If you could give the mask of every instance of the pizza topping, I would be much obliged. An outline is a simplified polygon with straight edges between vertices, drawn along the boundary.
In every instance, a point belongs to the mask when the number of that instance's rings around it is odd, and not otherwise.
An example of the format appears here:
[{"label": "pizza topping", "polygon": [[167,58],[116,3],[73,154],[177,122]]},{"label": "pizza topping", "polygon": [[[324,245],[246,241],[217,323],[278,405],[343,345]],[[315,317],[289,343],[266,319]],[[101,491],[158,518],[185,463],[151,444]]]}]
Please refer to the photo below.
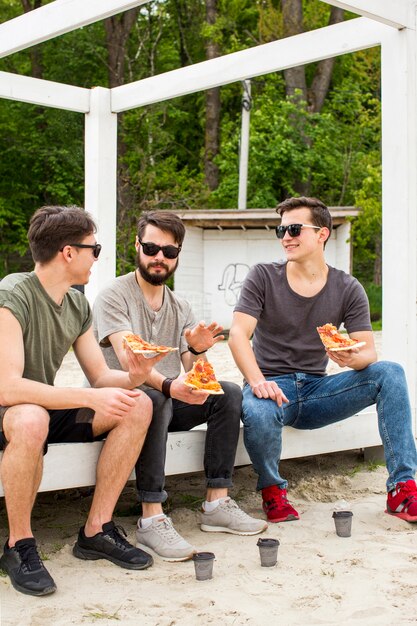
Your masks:
[{"label": "pizza topping", "polygon": [[354,347],[360,347],[366,344],[362,342],[356,339],[353,339],[345,335],[340,334],[335,326],[329,323],[317,328],[320,338],[325,348],[331,351],[348,350]]},{"label": "pizza topping", "polygon": [[194,362],[192,369],[187,374],[184,383],[186,385],[196,389],[201,389],[213,394],[220,394],[224,393],[220,384],[216,378],[212,365],[203,359],[199,359]]},{"label": "pizza topping", "polygon": [[125,350],[128,346],[133,352],[141,354],[142,353],[164,353],[172,351],[178,350],[178,348],[169,347],[160,345],[152,344],[144,340],[138,335],[130,333],[123,336],[123,342]]}]

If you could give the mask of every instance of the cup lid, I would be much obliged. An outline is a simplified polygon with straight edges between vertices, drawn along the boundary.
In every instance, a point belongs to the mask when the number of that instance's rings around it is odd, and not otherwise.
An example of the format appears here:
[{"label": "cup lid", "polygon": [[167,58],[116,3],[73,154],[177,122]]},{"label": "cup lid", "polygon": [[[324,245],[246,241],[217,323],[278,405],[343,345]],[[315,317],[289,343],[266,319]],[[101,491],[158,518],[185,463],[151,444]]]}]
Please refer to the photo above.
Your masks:
[{"label": "cup lid", "polygon": [[353,512],[349,511],[334,511],[332,515],[333,518],[345,518],[353,516]]},{"label": "cup lid", "polygon": [[259,538],[257,542],[257,546],[268,547],[276,546],[280,543],[278,539],[270,538]]},{"label": "cup lid", "polygon": [[193,560],[196,561],[211,560],[215,558],[215,554],[211,552],[200,552],[193,554]]}]

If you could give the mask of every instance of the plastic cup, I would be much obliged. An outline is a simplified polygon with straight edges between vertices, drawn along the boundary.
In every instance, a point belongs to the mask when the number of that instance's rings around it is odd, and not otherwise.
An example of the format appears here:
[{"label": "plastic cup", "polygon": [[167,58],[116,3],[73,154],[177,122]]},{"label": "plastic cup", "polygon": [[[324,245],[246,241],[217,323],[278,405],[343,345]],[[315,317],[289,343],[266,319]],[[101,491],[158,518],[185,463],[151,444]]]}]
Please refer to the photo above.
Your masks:
[{"label": "plastic cup", "polygon": [[271,538],[259,538],[257,544],[259,548],[261,563],[261,567],[271,567],[276,565],[277,561],[277,555],[279,543],[279,540]]},{"label": "plastic cup", "polygon": [[350,511],[335,511],[332,516],[334,520],[335,525],[336,533],[339,537],[351,537],[351,529],[353,513]]},{"label": "plastic cup", "polygon": [[194,561],[196,580],[207,580],[212,578],[213,566],[213,562],[215,558],[214,553],[210,552],[200,552],[193,555],[193,561]]}]

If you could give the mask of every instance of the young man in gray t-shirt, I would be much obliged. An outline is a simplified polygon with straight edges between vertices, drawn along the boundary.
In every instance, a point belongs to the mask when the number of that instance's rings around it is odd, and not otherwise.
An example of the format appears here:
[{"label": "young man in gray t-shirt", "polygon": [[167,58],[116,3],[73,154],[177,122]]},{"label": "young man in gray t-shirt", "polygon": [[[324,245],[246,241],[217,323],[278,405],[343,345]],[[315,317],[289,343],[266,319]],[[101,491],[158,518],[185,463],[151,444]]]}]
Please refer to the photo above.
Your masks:
[{"label": "young man in gray t-shirt", "polygon": [[[275,229],[287,258],[286,263],[259,264],[253,267],[246,278],[234,315],[229,342],[235,360],[245,379],[243,394],[243,415],[245,444],[258,476],[258,489],[262,491],[263,507],[269,521],[276,522],[298,519],[299,515],[287,498],[287,482],[279,473],[283,425],[301,429],[315,429],[348,418],[369,405],[377,404],[378,421],[389,475],[387,482],[387,512],[407,521],[417,521],[417,487],[414,479],[417,462],[416,448],[411,423],[411,411],[404,372],[400,365],[390,362],[377,362],[366,293],[357,280],[341,271],[328,266],[325,261],[324,248],[331,232],[332,224],[330,213],[325,205],[316,198],[290,198],[277,206],[282,224]],[[330,322],[338,328],[342,323],[352,338],[364,343],[364,347],[334,352],[324,349],[316,328]],[[338,365],[350,370],[327,377],[325,370],[329,358]]]},{"label": "young man in gray t-shirt", "polygon": [[166,498],[164,471],[168,430],[175,431],[188,430],[200,424],[207,423],[204,458],[207,492],[200,515],[201,529],[208,532],[224,532],[247,535],[260,533],[268,527],[264,521],[249,517],[227,494],[232,484],[233,469],[240,428],[242,394],[238,385],[228,382],[221,382],[225,393],[221,395],[209,395],[203,390],[193,390],[184,383],[181,366],[188,372],[197,358],[206,358],[205,352],[223,337],[219,326],[214,322],[208,325],[203,322],[196,324],[189,303],[172,292],[165,283],[176,270],[185,232],[181,219],[173,213],[166,211],[143,213],[139,220],[135,244],[137,270],[117,278],[98,295],[93,307],[95,332],[108,364],[119,369],[127,369],[126,352],[123,347],[123,336],[129,332],[137,333],[147,342],[179,348],[167,356],[153,369],[142,387],[153,401],[153,418],[140,456],[136,465],[136,481],[139,500],[142,504],[142,515],[138,522],[136,534],[138,545],[169,561],[179,561],[191,558],[195,550],[174,528],[171,521],[163,512],[162,505]]}]

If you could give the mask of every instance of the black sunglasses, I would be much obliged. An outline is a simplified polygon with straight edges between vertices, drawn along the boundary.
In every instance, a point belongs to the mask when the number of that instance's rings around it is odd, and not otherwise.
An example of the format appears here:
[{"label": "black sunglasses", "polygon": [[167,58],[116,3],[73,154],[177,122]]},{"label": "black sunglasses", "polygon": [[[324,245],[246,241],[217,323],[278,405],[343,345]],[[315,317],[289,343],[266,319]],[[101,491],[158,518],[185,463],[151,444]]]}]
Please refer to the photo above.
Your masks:
[{"label": "black sunglasses", "polygon": [[302,228],[311,228],[318,229],[322,228],[317,226],[306,224],[291,224],[287,226],[281,225],[276,226],[275,231],[278,239],[283,239],[286,232],[292,237],[296,237],[300,236]]},{"label": "black sunglasses", "polygon": [[146,256],[156,256],[160,250],[167,259],[173,259],[177,258],[181,250],[181,246],[176,247],[172,245],[160,246],[152,242],[144,242],[138,239],[139,243],[142,247],[143,251]]},{"label": "black sunglasses", "polygon": [[[73,243],[69,243],[65,245],[69,245],[74,247],[92,249],[94,258],[97,259],[99,256],[102,248],[101,244],[95,243],[97,244],[87,244]],[[65,248],[61,248],[60,251],[61,251]]]}]

